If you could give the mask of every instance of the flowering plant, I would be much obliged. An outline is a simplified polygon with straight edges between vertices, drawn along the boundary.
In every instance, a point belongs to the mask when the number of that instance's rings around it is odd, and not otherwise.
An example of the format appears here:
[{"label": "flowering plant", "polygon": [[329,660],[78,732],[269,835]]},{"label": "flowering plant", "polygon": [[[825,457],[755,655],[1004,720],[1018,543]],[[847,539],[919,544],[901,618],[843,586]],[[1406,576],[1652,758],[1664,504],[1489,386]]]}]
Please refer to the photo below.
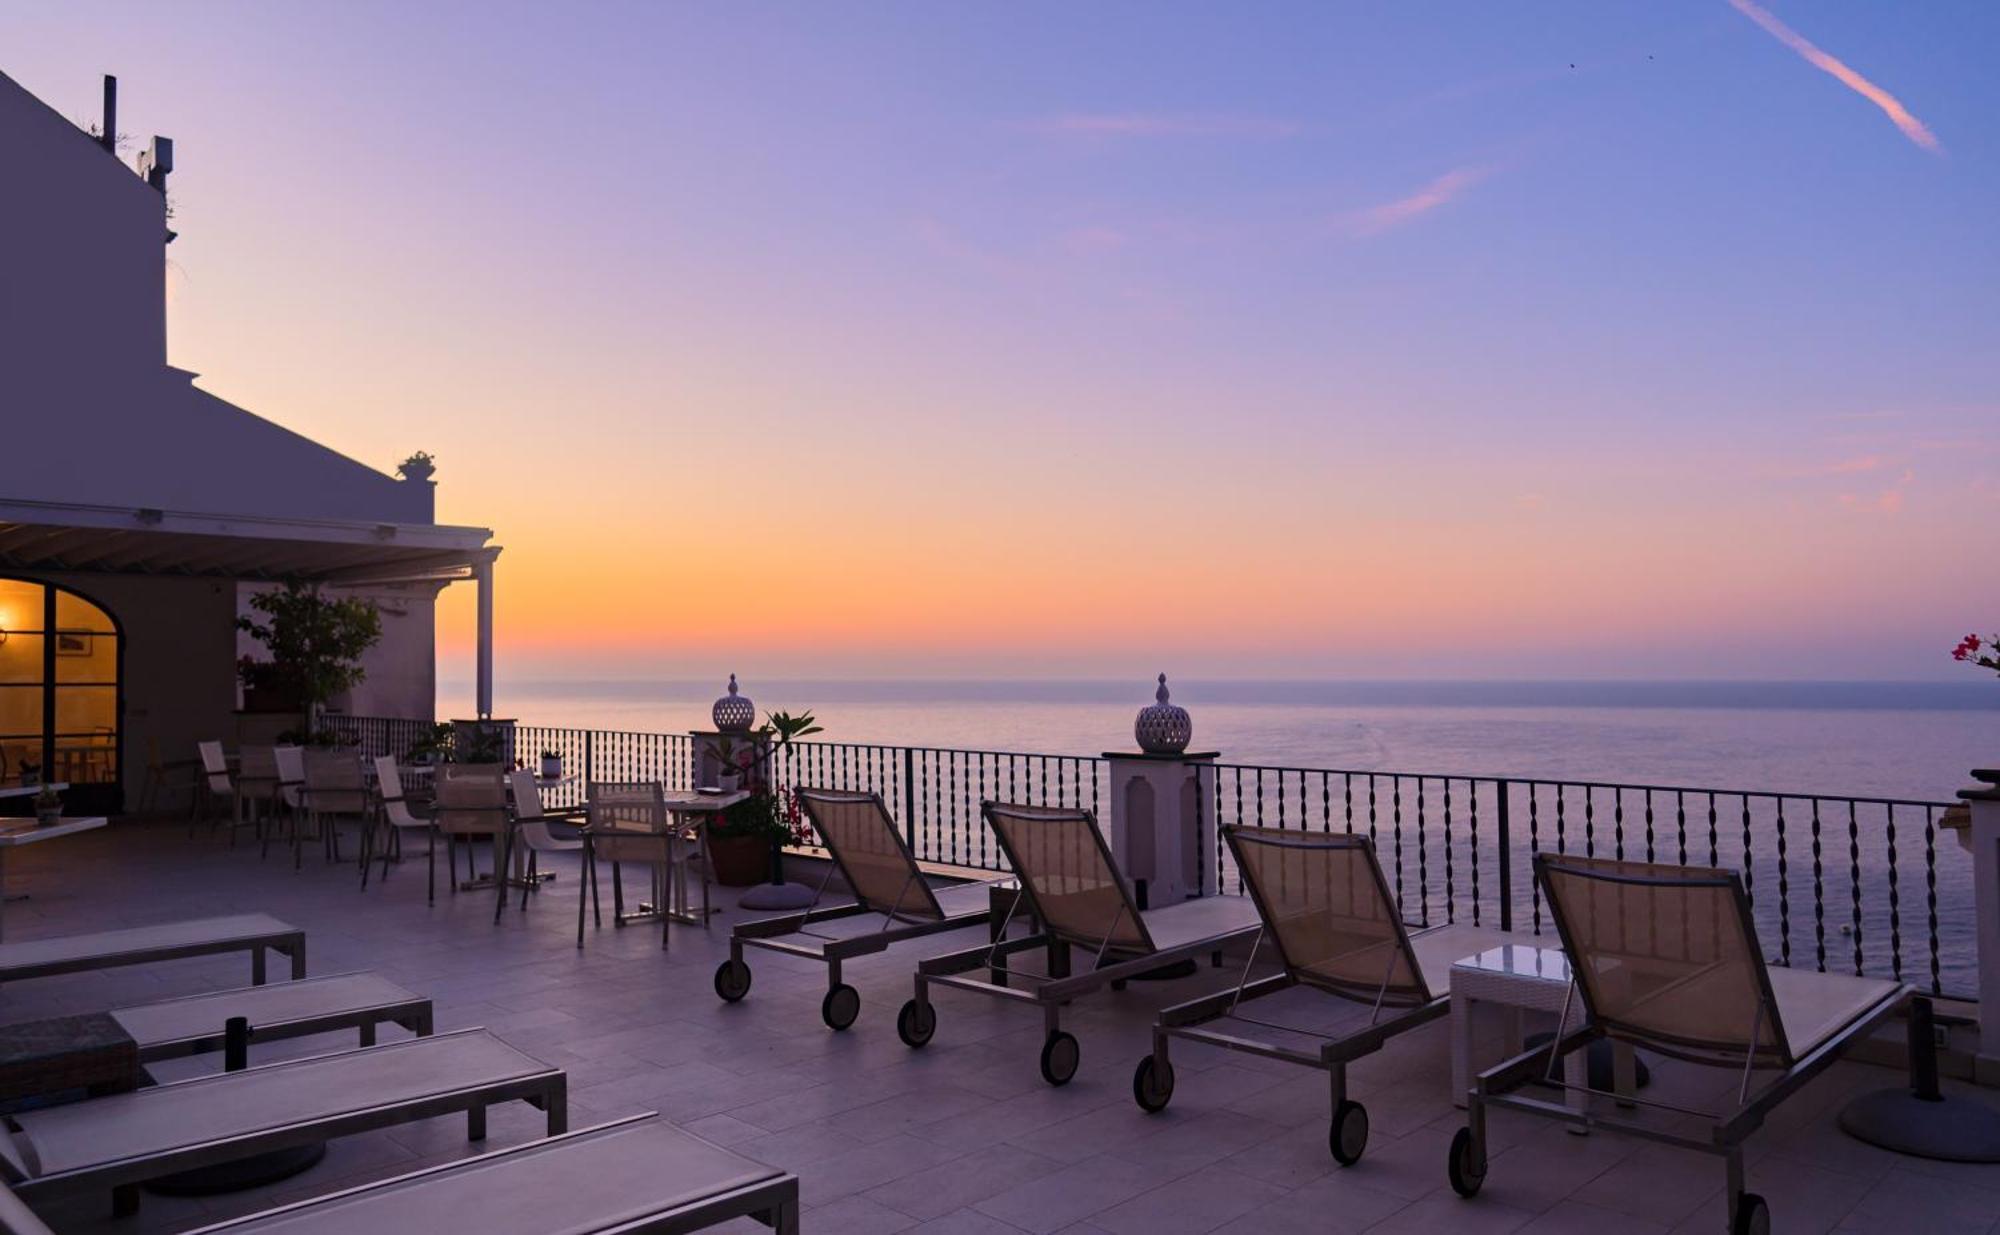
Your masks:
[{"label": "flowering plant", "polygon": [[1952,656],[1955,660],[1973,663],[1979,667],[2000,672],[2000,634],[1983,639],[1976,634],[1968,634],[1953,650]]}]

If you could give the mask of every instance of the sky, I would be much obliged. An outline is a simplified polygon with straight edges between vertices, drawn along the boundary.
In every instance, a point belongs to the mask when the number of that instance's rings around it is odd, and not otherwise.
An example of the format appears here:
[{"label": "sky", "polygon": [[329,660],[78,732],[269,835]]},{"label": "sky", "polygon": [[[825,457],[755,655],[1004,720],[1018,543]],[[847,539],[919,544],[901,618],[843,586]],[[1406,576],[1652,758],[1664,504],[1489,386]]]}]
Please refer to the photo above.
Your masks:
[{"label": "sky", "polygon": [[[0,3],[0,68],[79,123],[97,118],[100,73],[121,77],[120,129],[175,138],[169,356],[209,390],[385,470],[416,449],[436,454],[440,520],[495,529],[499,676],[1026,676],[1954,678],[1951,645],[2000,621],[1991,532],[2000,515],[2000,75],[2000,5],[1714,2],[1335,5],[4,4]],[[440,603],[445,675],[461,671],[472,640],[472,589],[456,587]]]}]

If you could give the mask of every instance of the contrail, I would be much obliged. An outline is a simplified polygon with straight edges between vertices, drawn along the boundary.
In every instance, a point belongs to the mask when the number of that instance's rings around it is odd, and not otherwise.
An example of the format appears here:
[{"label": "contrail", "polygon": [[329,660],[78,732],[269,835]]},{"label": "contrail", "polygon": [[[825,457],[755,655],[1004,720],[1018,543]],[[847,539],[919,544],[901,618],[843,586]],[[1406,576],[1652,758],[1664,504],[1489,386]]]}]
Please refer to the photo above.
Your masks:
[{"label": "contrail", "polygon": [[1752,20],[1811,64],[1832,76],[1880,108],[1904,135],[1917,145],[1933,153],[1944,153],[1935,135],[1891,94],[1873,83],[1835,57],[1823,51],[1752,0],[1728,0],[1731,6]]}]

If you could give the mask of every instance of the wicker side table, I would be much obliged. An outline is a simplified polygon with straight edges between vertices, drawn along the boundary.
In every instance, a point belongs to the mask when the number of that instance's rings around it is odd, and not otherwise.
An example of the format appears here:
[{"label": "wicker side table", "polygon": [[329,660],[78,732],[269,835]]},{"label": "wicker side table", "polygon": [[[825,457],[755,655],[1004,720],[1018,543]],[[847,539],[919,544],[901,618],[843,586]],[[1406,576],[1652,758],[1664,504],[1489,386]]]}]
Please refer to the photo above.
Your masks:
[{"label": "wicker side table", "polygon": [[[1583,1026],[1586,1015],[1580,998],[1571,998],[1569,965],[1561,949],[1506,944],[1455,962],[1451,971],[1453,1101],[1462,1109],[1477,1070],[1472,1059],[1477,1019],[1493,1008],[1508,1009],[1511,1050],[1521,1049],[1523,1013],[1541,1013],[1552,1021],[1568,1010],[1566,1022],[1557,1029],[1558,1037]],[[1565,1101],[1580,1111],[1587,1104],[1588,1053],[1578,1050],[1564,1056]],[[1627,1043],[1614,1043],[1613,1066],[1617,1093],[1627,1096],[1636,1090],[1636,1059]]]},{"label": "wicker side table", "polygon": [[95,1095],[136,1088],[142,1076],[136,1043],[108,1013],[93,1013],[0,1026],[0,1100],[10,1100],[81,1088]]}]

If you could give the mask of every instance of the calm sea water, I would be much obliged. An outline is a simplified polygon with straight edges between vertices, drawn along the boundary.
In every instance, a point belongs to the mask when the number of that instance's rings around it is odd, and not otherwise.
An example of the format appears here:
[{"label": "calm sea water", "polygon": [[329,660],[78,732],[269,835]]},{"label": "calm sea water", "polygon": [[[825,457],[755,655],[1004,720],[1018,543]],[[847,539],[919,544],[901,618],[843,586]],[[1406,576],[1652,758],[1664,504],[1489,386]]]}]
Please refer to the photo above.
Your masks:
[{"label": "calm sea water", "polygon": [[[2000,682],[1953,683],[1282,683],[1195,681],[1175,684],[1174,698],[1193,713],[1195,749],[1219,751],[1224,762],[1378,772],[1699,787],[1785,794],[1951,801],[1972,768],[2000,765]],[[1858,939],[1869,971],[1886,974],[1899,952],[1905,976],[1923,985],[1930,979],[1928,856],[1935,853],[1939,979],[1948,991],[1972,987],[1970,860],[1944,832],[1927,845],[1925,809],[1863,807],[1851,822],[1843,804],[1826,804],[1816,873],[1810,804],[1792,801],[1782,830],[1772,801],[1750,802],[1751,867],[1759,927],[1771,956],[1850,969]],[[1085,755],[1133,748],[1132,716],[1152,695],[1146,682],[745,682],[760,709],[811,710],[825,728],[824,741]],[[677,681],[503,683],[497,711],[532,725],[669,733],[707,727],[715,684]],[[1392,806],[1384,783],[1379,818],[1384,861],[1407,911],[1422,903],[1433,916],[1465,902],[1473,866],[1484,880],[1479,901],[1493,912],[1492,804],[1487,800],[1485,853],[1468,853],[1465,798],[1452,828],[1442,826],[1436,781],[1422,827],[1406,780],[1401,847],[1389,844]],[[1717,851],[1722,864],[1744,869],[1740,800],[1720,799]],[[970,806],[952,814],[924,851],[946,858],[950,845],[979,843]],[[1685,803],[1691,860],[1706,860],[1706,798]],[[1643,800],[1626,803],[1630,856],[1642,856]],[[1600,853],[1612,847],[1613,802],[1600,797],[1595,805]],[[1674,803],[1658,800],[1662,858],[1672,857]],[[1583,802],[1568,800],[1569,846],[1582,847]],[[470,691],[457,687],[439,700],[445,714],[466,714]],[[1554,803],[1544,795],[1537,839],[1550,845]],[[1525,796],[1517,787],[1513,810],[1521,852]],[[1528,898],[1525,863],[1515,868],[1517,906]],[[1341,811],[1342,784],[1333,780],[1330,811]],[[1455,894],[1444,891],[1447,868],[1459,880]]]},{"label": "calm sea water", "polygon": [[[1961,683],[1285,683],[1194,681],[1174,683],[1174,700],[1192,711],[1197,749],[1219,751],[1226,762],[1525,778],[1574,779],[1948,800],[1973,767],[2000,764],[2000,683],[1969,680]],[[1132,749],[1132,715],[1152,698],[1149,683],[1003,681],[745,682],[760,709],[811,710],[826,730],[822,740],[1079,754]],[[679,681],[527,681],[501,684],[496,710],[530,724],[666,732],[706,727],[716,684]],[[452,683],[439,699],[443,714],[468,715],[469,690]]]}]

